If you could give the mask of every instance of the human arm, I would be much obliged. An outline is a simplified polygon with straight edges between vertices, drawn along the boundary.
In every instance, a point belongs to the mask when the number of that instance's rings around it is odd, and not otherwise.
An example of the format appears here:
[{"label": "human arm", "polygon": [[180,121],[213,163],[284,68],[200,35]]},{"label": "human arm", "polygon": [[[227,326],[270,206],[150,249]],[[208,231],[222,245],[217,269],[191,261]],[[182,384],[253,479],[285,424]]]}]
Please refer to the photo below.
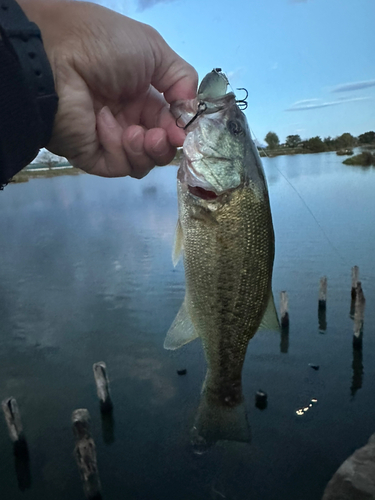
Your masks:
[{"label": "human arm", "polygon": [[17,0],[30,20],[36,23],[41,30],[45,49],[52,68],[59,102],[51,140],[47,146],[54,153],[67,157],[72,164],[94,174],[105,176],[131,175],[135,177],[143,177],[155,164],[166,165],[173,157],[176,146],[182,145],[184,133],[178,129],[170,112],[168,103],[178,99],[191,99],[196,94],[197,76],[195,70],[172,50],[157,32],[150,27],[92,3],[63,0]]}]

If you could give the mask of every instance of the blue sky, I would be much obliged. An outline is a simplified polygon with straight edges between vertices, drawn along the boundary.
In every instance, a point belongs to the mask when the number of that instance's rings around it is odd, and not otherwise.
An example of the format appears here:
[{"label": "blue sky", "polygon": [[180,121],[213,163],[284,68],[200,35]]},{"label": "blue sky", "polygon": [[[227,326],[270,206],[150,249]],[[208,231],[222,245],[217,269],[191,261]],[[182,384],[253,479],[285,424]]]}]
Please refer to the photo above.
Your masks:
[{"label": "blue sky", "polygon": [[152,26],[158,30],[172,48],[196,68],[201,78],[215,67],[221,67],[227,74],[233,87],[244,87],[249,91],[247,118],[255,137],[262,142],[268,130],[276,131],[282,142],[288,134],[299,134],[302,138],[336,136],[346,132],[358,135],[369,130],[375,130],[375,0],[233,0],[229,1],[179,0],[96,0],[101,4]]}]

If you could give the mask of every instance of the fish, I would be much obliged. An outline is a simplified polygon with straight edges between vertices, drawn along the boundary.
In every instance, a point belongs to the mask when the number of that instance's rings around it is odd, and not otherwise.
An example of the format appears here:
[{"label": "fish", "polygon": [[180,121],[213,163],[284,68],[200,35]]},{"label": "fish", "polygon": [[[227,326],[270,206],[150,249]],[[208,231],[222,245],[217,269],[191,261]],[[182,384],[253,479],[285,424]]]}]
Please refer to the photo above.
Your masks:
[{"label": "fish", "polygon": [[183,146],[183,154],[177,177],[178,207],[178,219],[173,254],[174,266],[183,253],[186,288],[185,299],[166,336],[164,348],[174,350],[200,337],[208,366],[193,432],[195,442],[209,446],[219,440],[250,442],[250,435],[242,389],[242,370],[249,341],[260,328],[280,330],[271,287],[275,245],[273,225],[266,179],[257,149],[252,139],[246,117],[237,104],[235,93],[227,92],[228,80],[218,67],[205,76],[200,85],[196,99],[172,103],[171,110],[179,123],[183,122],[187,134]]}]

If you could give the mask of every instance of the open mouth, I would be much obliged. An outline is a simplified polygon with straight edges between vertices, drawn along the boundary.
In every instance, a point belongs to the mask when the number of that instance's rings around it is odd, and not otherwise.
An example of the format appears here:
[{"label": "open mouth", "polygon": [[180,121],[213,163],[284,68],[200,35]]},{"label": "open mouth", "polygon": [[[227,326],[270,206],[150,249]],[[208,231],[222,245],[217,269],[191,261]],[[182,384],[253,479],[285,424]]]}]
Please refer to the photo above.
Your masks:
[{"label": "open mouth", "polygon": [[218,196],[215,192],[203,189],[203,188],[196,186],[192,186],[188,185],[188,189],[191,194],[205,200],[213,200],[217,198]]}]

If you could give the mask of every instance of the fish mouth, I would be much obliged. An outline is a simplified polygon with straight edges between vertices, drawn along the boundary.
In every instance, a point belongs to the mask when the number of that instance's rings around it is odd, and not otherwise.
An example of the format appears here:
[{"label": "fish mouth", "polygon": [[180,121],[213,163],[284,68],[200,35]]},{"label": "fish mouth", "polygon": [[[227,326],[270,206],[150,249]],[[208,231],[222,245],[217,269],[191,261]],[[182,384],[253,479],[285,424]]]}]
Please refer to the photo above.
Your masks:
[{"label": "fish mouth", "polygon": [[213,191],[207,190],[201,187],[197,186],[192,186],[188,185],[188,189],[191,194],[204,200],[213,200],[217,199],[219,195]]},{"label": "fish mouth", "polygon": [[[185,168],[180,168],[178,176],[179,180],[187,185],[188,190],[190,194],[203,200],[210,201],[215,200],[225,193],[232,190],[234,186],[226,186],[211,174],[211,179],[209,180],[195,167],[195,163],[199,161],[205,165],[207,161],[207,158],[203,158],[198,160],[193,159],[193,161],[186,156]],[[210,157],[209,159],[213,159],[217,162],[232,164],[229,159],[222,157]],[[210,170],[208,166],[207,170]]]}]

